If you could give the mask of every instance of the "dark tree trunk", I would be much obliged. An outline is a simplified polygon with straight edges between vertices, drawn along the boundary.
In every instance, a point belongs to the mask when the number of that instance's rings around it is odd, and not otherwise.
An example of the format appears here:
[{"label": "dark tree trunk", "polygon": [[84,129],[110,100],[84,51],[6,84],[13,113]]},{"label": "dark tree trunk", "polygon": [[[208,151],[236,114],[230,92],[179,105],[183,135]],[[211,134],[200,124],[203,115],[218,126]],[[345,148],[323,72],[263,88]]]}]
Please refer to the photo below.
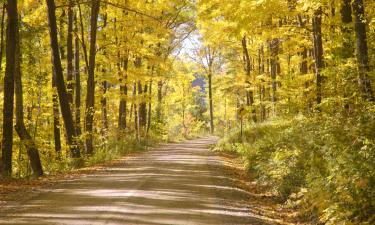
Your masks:
[{"label": "dark tree trunk", "polygon": [[[75,64],[74,72],[75,76],[74,75],[75,83],[75,105],[74,103],[75,109],[75,127],[77,135],[81,135],[81,91],[80,70],[80,48],[78,35],[75,38],[75,54],[74,58]],[[78,30],[78,23],[76,19],[75,20],[75,31],[77,35]]]},{"label": "dark tree trunk", "polygon": [[127,103],[126,99],[127,93],[127,85],[125,84],[126,85],[122,85],[120,88],[121,97],[119,105],[119,118],[118,125],[120,130],[125,130],[127,125],[126,121],[127,119]]},{"label": "dark tree trunk", "polygon": [[51,43],[52,57],[53,65],[55,73],[55,80],[59,98],[60,106],[66,130],[67,142],[70,148],[71,156],[75,158],[80,158],[80,151],[76,138],[77,137],[75,127],[73,122],[73,118],[72,113],[70,109],[67,92],[64,80],[63,71],[61,64],[61,61],[59,53],[59,48],[57,34],[57,30],[55,10],[56,6],[54,0],[46,0],[47,4],[48,12],[48,18],[50,38]]},{"label": "dark tree trunk", "polygon": [[[144,98],[140,103],[139,106],[138,112],[139,116],[138,121],[139,119],[139,124],[140,128],[144,128],[146,127],[147,117],[146,119],[147,115],[146,102]],[[140,81],[138,81],[138,95],[141,96],[147,93],[147,86],[146,84],[144,90]]]},{"label": "dark tree trunk", "polygon": [[352,21],[352,17],[351,0],[342,0],[340,12],[341,14],[341,20],[342,24],[340,28],[341,28],[342,34],[341,33],[342,45],[341,50],[339,53],[339,57],[345,59],[352,57],[354,54],[354,47],[352,44],[353,40],[352,39],[352,30],[351,25]]},{"label": "dark tree trunk", "polygon": [[14,99],[14,82],[16,62],[16,54],[15,50],[17,46],[16,33],[17,35],[18,23],[17,0],[7,0],[7,10],[8,20],[7,25],[6,48],[6,66],[4,80],[4,94],[3,117],[3,128],[2,151],[2,173],[4,177],[11,177],[12,171],[12,158],[13,136],[13,121]]},{"label": "dark tree trunk", "polygon": [[82,13],[81,6],[82,5],[78,4],[78,10],[80,22],[81,39],[82,45],[83,54],[85,62],[86,70],[87,70],[89,66],[89,62],[87,54],[87,50],[85,42],[85,38],[84,29],[83,18]]},{"label": "dark tree trunk", "polygon": [[322,34],[321,30],[322,16],[322,10],[320,7],[314,14],[312,21],[313,30],[314,52],[315,65],[316,87],[316,102],[318,105],[321,103],[322,97],[322,78],[321,71],[324,66],[323,53]]},{"label": "dark tree trunk", "polygon": [[55,151],[59,157],[60,154],[61,156],[61,141],[60,122],[60,117],[59,108],[58,96],[55,89],[56,89],[56,84],[55,80],[56,80],[55,72],[53,70],[52,72],[52,81],[53,93],[52,97],[53,105],[53,113],[54,121],[53,125],[54,129],[54,137]]},{"label": "dark tree trunk", "polygon": [[6,7],[4,3],[3,5],[1,21],[1,25],[0,26],[1,26],[0,30],[1,28],[0,35],[0,72],[2,69],[3,52],[4,48],[4,29],[5,13],[5,9],[6,11],[5,7]]},{"label": "dark tree trunk", "polygon": [[[247,39],[245,35],[242,40],[243,53],[244,55],[245,71],[247,78],[247,82],[250,86],[251,84],[251,80],[250,82],[251,76],[251,58],[250,58],[247,46]],[[247,90],[246,93],[247,97],[246,95],[247,101],[246,100],[247,106],[250,106],[252,111],[252,120],[257,123],[257,119],[255,107],[253,107],[254,99],[254,95],[253,91],[249,90]]]},{"label": "dark tree trunk", "polygon": [[279,39],[273,39],[270,43],[270,55],[271,53],[270,62],[271,72],[272,86],[272,95],[271,99],[274,104],[276,103],[277,99],[276,93],[277,89],[277,76],[279,64],[278,60],[279,48]]},{"label": "dark tree trunk", "polygon": [[157,101],[156,113],[157,121],[160,122],[162,121],[162,102],[163,94],[162,96],[163,82],[161,81],[158,82],[157,96],[158,102]]},{"label": "dark tree trunk", "polygon": [[149,86],[148,101],[149,101],[148,105],[147,126],[147,132],[148,134],[151,127],[151,123],[152,109],[152,103],[151,99],[152,91],[152,82],[151,80]]},{"label": "dark tree trunk", "polygon": [[73,104],[73,75],[74,71],[73,66],[73,27],[74,20],[73,5],[73,1],[69,0],[68,13],[68,24],[67,45],[67,83],[68,99],[70,104]]},{"label": "dark tree trunk", "polygon": [[[102,127],[101,131],[103,138],[107,138],[107,134],[109,126],[108,118],[107,99],[107,93],[109,86],[108,88],[108,83],[107,81],[103,81],[102,84],[102,94],[103,92],[101,99],[102,119]],[[104,14],[103,17],[102,22],[103,20],[102,31],[107,25],[107,14]],[[105,67],[104,66],[101,70],[104,75],[107,71]],[[103,55],[106,57],[106,50],[104,47]],[[106,40],[106,35],[104,32],[103,39]]]},{"label": "dark tree trunk", "polygon": [[[127,107],[127,103],[126,99],[128,90],[127,85],[127,77],[125,77],[125,81],[121,81],[124,83],[120,86],[120,94],[119,113],[119,117],[118,126],[120,131],[125,130],[127,125],[126,122]],[[128,57],[127,55],[125,61],[124,59],[124,63],[123,67],[125,71],[126,72],[128,68]]]},{"label": "dark tree trunk", "polygon": [[363,99],[367,100],[374,101],[373,93],[371,86],[371,82],[368,76],[368,73],[370,69],[369,64],[368,50],[367,41],[366,27],[365,20],[365,11],[364,7],[363,0],[352,0],[352,6],[355,19],[356,46],[357,48],[357,60],[359,76],[358,83],[359,81],[359,87],[362,94]]},{"label": "dark tree trunk", "polygon": [[137,86],[136,82],[134,82],[133,89],[133,95],[134,103],[133,101],[134,117],[134,125],[135,131],[136,139],[139,143],[139,123],[137,106],[136,101],[137,90]]},{"label": "dark tree trunk", "polygon": [[60,46],[59,45],[60,50],[60,54],[61,60],[64,60],[65,58],[65,50],[63,42],[64,39],[65,41],[64,30],[65,17],[66,15],[65,10],[63,7],[62,10],[59,20],[59,24],[60,22],[57,33],[59,34]]},{"label": "dark tree trunk", "polygon": [[308,69],[307,54],[307,48],[305,47],[303,47],[303,49],[301,53],[302,59],[300,67],[300,72],[303,76],[304,75],[308,73]]},{"label": "dark tree trunk", "polygon": [[106,96],[107,90],[107,81],[103,81],[102,83],[102,87],[103,95],[101,100],[102,116],[102,128],[103,126],[102,133],[104,136],[108,129],[108,127],[107,104],[107,100]]},{"label": "dark tree trunk", "polygon": [[87,85],[86,106],[85,125],[85,129],[87,133],[86,142],[86,150],[87,154],[93,154],[94,150],[93,141],[93,122],[95,110],[94,106],[95,104],[95,71],[96,49],[96,45],[97,27],[98,17],[100,6],[100,0],[93,0],[92,3],[91,8],[90,31],[90,44],[89,63],[88,74]]},{"label": "dark tree trunk", "polygon": [[[266,109],[264,104],[265,94],[264,80],[262,78],[261,80],[259,93],[260,105],[260,119],[262,122],[266,120]],[[264,74],[264,48],[262,44],[259,48],[258,57],[258,71],[259,75]]]},{"label": "dark tree trunk", "polygon": [[40,158],[38,149],[34,141],[27,130],[24,121],[23,100],[23,96],[21,66],[21,59],[20,44],[19,33],[18,29],[15,38],[17,43],[16,52],[16,62],[15,75],[14,73],[15,79],[15,86],[16,108],[16,122],[15,129],[20,139],[22,144],[26,147],[27,153],[34,176],[43,176],[43,171]]},{"label": "dark tree trunk", "polygon": [[212,87],[212,73],[213,72],[209,71],[208,76],[208,80],[209,102],[210,121],[210,134],[213,134],[214,132],[214,123],[213,108],[213,104]]}]

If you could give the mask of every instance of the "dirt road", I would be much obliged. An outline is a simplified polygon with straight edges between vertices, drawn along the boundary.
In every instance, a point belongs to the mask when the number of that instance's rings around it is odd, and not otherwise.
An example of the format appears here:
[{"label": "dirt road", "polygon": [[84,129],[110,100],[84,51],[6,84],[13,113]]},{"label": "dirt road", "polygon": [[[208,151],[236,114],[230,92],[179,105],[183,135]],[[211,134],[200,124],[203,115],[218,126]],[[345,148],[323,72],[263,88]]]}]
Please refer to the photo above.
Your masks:
[{"label": "dirt road", "polygon": [[233,178],[223,172],[224,166],[220,159],[207,149],[207,145],[215,141],[210,138],[205,138],[181,143],[164,145],[130,158],[119,164],[96,174],[55,186],[52,190],[43,191],[38,195],[24,202],[11,213],[0,215],[0,224],[24,224],[33,225],[56,224],[82,225],[89,224],[147,224],[151,225],[228,224],[271,224],[250,213],[250,207],[248,201],[249,193],[237,187]]}]

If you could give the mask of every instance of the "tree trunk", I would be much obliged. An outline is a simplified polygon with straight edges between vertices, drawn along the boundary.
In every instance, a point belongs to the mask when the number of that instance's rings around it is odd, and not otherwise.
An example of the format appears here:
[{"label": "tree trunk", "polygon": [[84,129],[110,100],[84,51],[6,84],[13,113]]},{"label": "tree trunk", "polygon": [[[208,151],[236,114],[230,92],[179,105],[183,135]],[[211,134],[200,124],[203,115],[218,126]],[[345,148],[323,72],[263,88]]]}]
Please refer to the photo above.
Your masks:
[{"label": "tree trunk", "polygon": [[139,116],[139,126],[144,129],[146,127],[147,117],[146,101],[144,98],[144,94],[148,93],[147,92],[147,86],[146,84],[143,90],[142,85],[140,81],[138,81],[138,95],[142,97],[143,98],[140,103],[139,106],[138,112]]},{"label": "tree trunk", "polygon": [[4,3],[3,5],[1,21],[1,25],[0,26],[1,26],[0,30],[1,28],[0,35],[0,72],[2,69],[3,51],[4,49],[4,29],[5,13],[6,7]]},{"label": "tree trunk", "polygon": [[72,0],[69,0],[68,13],[68,24],[67,45],[67,83],[68,99],[70,104],[73,104],[73,75],[74,71],[73,66],[73,23],[74,21],[73,4]]},{"label": "tree trunk", "polygon": [[4,94],[3,117],[3,128],[2,151],[2,173],[4,177],[11,177],[12,171],[12,158],[13,136],[13,121],[14,99],[14,83],[16,60],[16,55],[15,50],[17,46],[16,33],[17,35],[18,23],[17,0],[7,0],[7,10],[8,20],[7,25],[6,48],[6,66],[4,80]]},{"label": "tree trunk", "polygon": [[74,126],[72,113],[70,109],[67,92],[64,80],[63,72],[61,64],[57,34],[57,30],[55,10],[56,6],[54,0],[46,0],[47,4],[49,29],[51,45],[53,66],[55,73],[55,80],[59,98],[60,106],[66,130],[67,142],[70,148],[71,156],[75,158],[80,158],[80,151],[76,138],[77,137],[75,128]]},{"label": "tree trunk", "polygon": [[[264,104],[265,94],[264,80],[262,79],[261,79],[259,91],[260,109],[260,119],[262,122],[266,120],[266,109]],[[259,75],[264,74],[265,67],[264,64],[264,49],[263,44],[259,47],[258,56],[258,71]]]},{"label": "tree trunk", "polygon": [[156,109],[156,113],[157,121],[160,122],[162,121],[162,98],[163,98],[162,94],[163,82],[161,81],[158,82],[157,96],[158,100]]},{"label": "tree trunk", "polygon": [[85,38],[84,29],[83,18],[82,13],[81,6],[82,5],[78,4],[78,10],[80,22],[80,26],[82,47],[83,53],[86,69],[87,70],[89,66],[89,62],[87,54],[87,50],[85,42]]},{"label": "tree trunk", "polygon": [[[127,85],[127,77],[125,77],[125,81],[123,81],[123,83],[120,87],[120,94],[119,113],[119,117],[118,126],[120,131],[125,130],[127,125],[126,123],[127,103],[126,99],[128,90]],[[127,71],[128,67],[128,57],[127,55],[125,61],[124,59],[124,63],[123,67],[125,72]]]},{"label": "tree trunk", "polygon": [[134,82],[133,89],[133,96],[134,100],[133,104],[134,114],[134,124],[136,139],[139,143],[140,139],[138,138],[140,137],[139,134],[139,121],[138,116],[139,118],[136,101],[137,90],[137,86],[136,82]]},{"label": "tree trunk", "polygon": [[95,71],[96,49],[96,45],[97,27],[98,17],[100,6],[100,0],[93,0],[92,3],[91,8],[90,31],[90,44],[89,63],[87,85],[86,105],[85,126],[85,131],[87,132],[86,143],[86,150],[87,154],[93,154],[94,150],[93,143],[93,122],[95,110],[94,106],[95,104]]},{"label": "tree trunk", "polygon": [[151,99],[152,91],[152,80],[151,80],[149,85],[148,102],[149,100],[148,106],[147,125],[147,129],[146,133],[148,134],[151,127],[151,123],[152,109],[152,103]]},{"label": "tree trunk", "polygon": [[274,107],[277,100],[276,92],[277,90],[277,76],[279,64],[278,60],[279,48],[279,39],[273,39],[270,43],[270,52],[271,56],[270,61],[271,73],[272,85],[272,95],[271,99],[273,103]]},{"label": "tree trunk", "polygon": [[374,98],[371,86],[371,82],[368,76],[368,73],[370,69],[369,64],[368,50],[367,39],[365,19],[365,12],[364,7],[363,0],[352,0],[352,6],[355,19],[355,26],[357,54],[357,59],[359,78],[358,80],[359,84],[359,88],[362,94],[363,99],[367,100],[374,101]]},{"label": "tree trunk", "polygon": [[[102,119],[102,127],[101,131],[102,135],[102,138],[106,139],[109,126],[108,117],[107,100],[108,82],[104,80],[102,83],[102,94],[103,92],[101,99]],[[107,14],[105,13],[102,17],[103,24],[101,28],[103,30],[107,25]],[[103,74],[106,74],[107,71],[105,67],[102,67],[101,70]],[[107,53],[105,48],[104,47],[103,54],[105,58],[107,54]],[[105,33],[104,32],[103,39],[106,40],[106,38],[107,38]]]},{"label": "tree trunk", "polygon": [[[250,82],[251,76],[250,78],[251,72],[251,58],[250,58],[247,46],[247,39],[245,35],[242,40],[242,44],[245,64],[245,71],[247,79],[247,83],[251,86],[251,80]],[[251,106],[252,116],[252,120],[255,122],[257,122],[256,111],[254,106],[253,108],[254,99],[254,95],[253,91],[249,90],[247,90],[246,93],[247,97],[246,95],[247,102],[246,100],[247,106]]]},{"label": "tree trunk", "polygon": [[65,10],[63,7],[62,10],[59,20],[59,27],[60,29],[56,28],[58,29],[57,33],[59,34],[60,46],[59,45],[60,50],[60,54],[61,60],[64,60],[65,58],[65,51],[64,44],[62,44],[64,39],[65,39],[64,32],[65,17],[66,15]]},{"label": "tree trunk", "polygon": [[27,153],[30,163],[34,176],[43,176],[43,171],[40,158],[38,149],[34,141],[27,130],[24,121],[23,100],[23,96],[21,66],[20,38],[18,29],[17,28],[15,39],[17,43],[16,50],[16,65],[14,77],[15,79],[15,86],[16,108],[16,122],[15,129],[20,139],[22,144],[26,147]]},{"label": "tree trunk", "polygon": [[322,97],[322,80],[321,71],[324,66],[323,55],[322,33],[321,31],[322,15],[322,10],[320,7],[314,14],[312,21],[313,30],[314,50],[315,65],[316,87],[316,102],[318,105],[321,103]]},{"label": "tree trunk", "polygon": [[102,133],[104,136],[108,129],[108,127],[107,104],[107,100],[106,96],[107,90],[107,81],[103,81],[102,84],[103,95],[101,100],[102,112],[102,128],[103,126]]},{"label": "tree trunk", "polygon": [[[75,127],[77,135],[77,136],[81,135],[81,107],[81,91],[80,70],[80,48],[78,34],[75,38],[75,54],[74,58],[75,64],[74,72],[75,76],[74,75],[75,83],[74,81],[75,87],[75,105],[74,103],[75,109]],[[75,32],[77,35],[78,31],[78,23],[76,17],[75,19]]]},{"label": "tree trunk", "polygon": [[212,87],[212,75],[211,70],[208,74],[208,81],[209,101],[209,105],[210,121],[210,134],[213,134],[214,132],[214,125],[213,108],[213,104]]},{"label": "tree trunk", "polygon": [[59,108],[58,96],[55,89],[56,89],[56,81],[55,83],[56,77],[55,79],[56,76],[54,71],[52,71],[52,81],[53,93],[52,97],[53,105],[53,113],[54,121],[53,125],[54,129],[54,137],[55,151],[59,157],[60,154],[61,156],[61,145],[60,118]]}]

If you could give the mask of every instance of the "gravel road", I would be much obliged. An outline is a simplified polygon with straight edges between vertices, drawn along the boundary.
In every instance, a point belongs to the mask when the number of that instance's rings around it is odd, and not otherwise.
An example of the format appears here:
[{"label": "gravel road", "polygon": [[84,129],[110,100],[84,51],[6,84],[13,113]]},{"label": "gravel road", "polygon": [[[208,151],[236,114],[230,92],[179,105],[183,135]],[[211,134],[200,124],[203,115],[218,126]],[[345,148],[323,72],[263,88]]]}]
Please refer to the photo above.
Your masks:
[{"label": "gravel road", "polygon": [[223,171],[225,167],[220,157],[208,150],[208,145],[214,142],[214,138],[204,138],[180,143],[166,144],[133,156],[114,166],[97,173],[58,185],[51,189],[43,191],[13,209],[9,210],[7,214],[0,215],[0,224],[24,224],[33,225],[56,224],[82,225],[109,224],[181,225],[200,224],[204,225],[229,224],[271,224],[250,213],[250,206],[247,200],[251,196],[246,191],[236,186],[235,179]]}]

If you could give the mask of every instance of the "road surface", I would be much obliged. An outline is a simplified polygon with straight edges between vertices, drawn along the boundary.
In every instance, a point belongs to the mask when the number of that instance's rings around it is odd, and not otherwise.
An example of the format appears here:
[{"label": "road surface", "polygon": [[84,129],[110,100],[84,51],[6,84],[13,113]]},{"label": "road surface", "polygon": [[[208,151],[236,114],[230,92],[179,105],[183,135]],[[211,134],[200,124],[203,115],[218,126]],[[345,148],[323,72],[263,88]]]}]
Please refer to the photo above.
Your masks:
[{"label": "road surface", "polygon": [[235,179],[224,172],[224,165],[219,157],[208,150],[207,146],[215,141],[211,137],[196,140],[164,145],[129,158],[120,163],[101,172],[55,186],[52,190],[42,191],[37,195],[4,214],[0,215],[0,224],[22,224],[33,225],[56,224],[83,225],[110,224],[181,225],[200,224],[204,225],[229,224],[271,224],[250,213],[249,193],[236,186]]}]

